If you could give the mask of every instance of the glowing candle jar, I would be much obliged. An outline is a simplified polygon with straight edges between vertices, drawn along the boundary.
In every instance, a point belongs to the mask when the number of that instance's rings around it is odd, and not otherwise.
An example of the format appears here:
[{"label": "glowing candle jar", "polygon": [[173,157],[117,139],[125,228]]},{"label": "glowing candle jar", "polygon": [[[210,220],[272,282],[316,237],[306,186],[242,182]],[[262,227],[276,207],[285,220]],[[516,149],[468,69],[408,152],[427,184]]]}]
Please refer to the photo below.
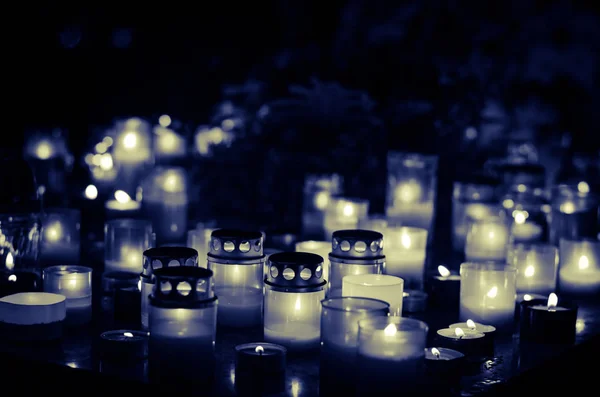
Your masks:
[{"label": "glowing candle jar", "polygon": [[333,233],[332,242],[332,248],[329,258],[330,265],[329,274],[330,278],[328,288],[328,297],[342,296],[343,278],[348,275],[371,274],[382,274],[385,264],[385,257],[383,254],[383,235],[377,232],[365,230],[340,230]]},{"label": "glowing candle jar", "polygon": [[579,183],[579,186],[561,185],[552,188],[551,209],[550,236],[550,242],[555,245],[558,245],[561,239],[574,240],[585,238],[592,238],[597,235],[598,221],[598,212],[599,202],[598,197],[594,194],[589,192],[589,187]]},{"label": "glowing candle jar", "polygon": [[174,160],[185,158],[187,151],[186,142],[184,137],[174,130],[176,126],[168,115],[162,115],[159,119],[159,125],[156,125],[153,130],[154,134],[154,155],[157,162],[160,162]]},{"label": "glowing candle jar", "polygon": [[516,279],[517,294],[533,294],[548,295],[556,289],[557,279],[557,273],[559,258],[557,248],[551,245],[543,244],[519,244],[510,248],[507,257],[507,264],[514,266],[517,270]]},{"label": "glowing candle jar", "polygon": [[80,210],[61,208],[63,209],[50,209],[42,215],[42,234],[40,260],[47,264],[73,264],[78,262],[80,257]]},{"label": "glowing candle jar", "polygon": [[188,231],[187,246],[196,249],[198,252],[199,263],[200,267],[207,268],[207,255],[210,249],[211,233],[217,229],[201,223],[198,223],[195,229]]},{"label": "glowing candle jar", "polygon": [[359,229],[376,231],[380,233],[385,234],[388,227],[388,223],[387,218],[383,215],[369,215],[368,217],[360,220],[358,227]]},{"label": "glowing candle jar", "polygon": [[459,317],[462,322],[470,319],[478,323],[494,326],[500,334],[513,332],[516,292],[516,271],[514,267],[503,264],[487,262],[489,263],[463,263],[460,268],[461,283],[460,304],[460,312]]},{"label": "glowing candle jar", "polygon": [[53,293],[62,295],[66,297],[66,303],[67,323],[75,325],[90,323],[92,316],[92,269],[87,267],[79,266],[53,266],[44,269],[43,274],[43,287],[45,292]]},{"label": "glowing candle jar", "polygon": [[322,300],[321,329],[320,380],[320,392],[321,396],[346,395],[353,395],[356,389],[355,378],[358,338],[358,321],[378,317],[387,317],[389,313],[389,303],[375,299],[355,297],[338,297]]},{"label": "glowing candle jar", "polygon": [[362,396],[383,395],[389,395],[400,390],[409,394],[417,393],[422,386],[425,367],[425,351],[428,327],[424,322],[412,319],[397,317],[379,317],[359,321],[358,344],[358,390],[357,394]]},{"label": "glowing candle jar", "polygon": [[140,214],[141,204],[137,201],[132,199],[129,194],[122,190],[117,190],[114,194],[114,199],[107,200],[105,204],[106,219],[115,219],[136,217]]},{"label": "glowing candle jar", "polygon": [[35,273],[41,278],[41,272],[39,269],[39,254],[41,241],[41,223],[38,214],[0,214],[0,241],[4,241],[0,246],[0,267],[4,267],[9,272],[27,269]]},{"label": "glowing candle jar", "polygon": [[426,229],[431,235],[435,209],[437,178],[437,167],[438,157],[412,153],[389,152],[387,160],[388,170],[388,181],[386,201],[386,214],[390,223]]},{"label": "glowing candle jar", "polygon": [[118,169],[117,183],[117,187],[131,195],[135,194],[141,180],[146,172],[148,167],[152,164],[152,137],[150,131],[150,126],[147,121],[137,118],[131,118],[116,123],[115,128],[117,136],[114,141],[113,152],[113,159],[115,164]]},{"label": "glowing candle jar", "polygon": [[263,235],[258,231],[247,231],[231,229],[219,229],[211,233],[210,250],[208,254],[208,269],[212,270],[216,294],[219,298],[218,317],[218,324],[222,326],[240,328],[256,326],[262,324],[263,284],[263,272],[265,257],[263,250]]},{"label": "glowing candle jar", "polygon": [[329,239],[325,232],[324,227],[325,212],[328,206],[331,195],[338,195],[342,193],[342,178],[336,174],[322,176],[316,175],[307,175],[304,184],[302,219],[302,227],[303,235],[308,238],[319,239]]},{"label": "glowing candle jar", "polygon": [[325,281],[322,275],[323,259],[315,254],[299,252],[283,252],[270,255],[268,262],[269,271],[265,279],[264,314],[264,337],[266,341],[282,345],[291,351],[304,351],[318,348],[320,344],[320,331],[321,301],[325,296]]},{"label": "glowing candle jar", "polygon": [[510,228],[511,238],[511,242],[515,244],[524,243],[534,243],[548,240],[549,226],[549,218],[550,206],[546,197],[544,197],[545,191],[540,189],[528,189],[523,185],[518,185],[515,190],[504,197],[502,201],[502,204],[507,213],[511,222]]},{"label": "glowing candle jar", "polygon": [[509,240],[509,228],[505,221],[502,217],[496,217],[474,222],[471,224],[467,235],[465,247],[465,259],[468,261],[493,261],[504,262],[506,259],[506,253]]},{"label": "glowing candle jar", "polygon": [[330,239],[335,231],[346,229],[356,229],[361,219],[366,218],[369,210],[369,202],[366,200],[355,198],[351,198],[336,196],[330,196],[329,203],[325,215],[324,225],[325,231],[325,238],[326,240]]},{"label": "glowing candle jar", "polygon": [[216,332],[217,300],[213,288],[212,271],[203,268],[187,266],[183,267],[176,266],[154,270],[156,283],[150,298],[150,311],[149,368],[151,381],[159,383],[183,382],[206,386],[212,384],[215,368],[215,358],[214,351]]},{"label": "glowing candle jar", "polygon": [[141,305],[141,322],[143,329],[148,329],[149,325],[149,296],[152,292],[155,284],[154,271],[166,267],[177,267],[181,266],[190,267],[198,267],[198,255],[196,250],[186,247],[169,247],[152,248],[143,252],[143,268],[140,277]]},{"label": "glowing candle jar", "polygon": [[154,237],[152,231],[152,226],[150,221],[129,219],[116,219],[105,222],[104,233],[105,253],[104,257],[105,271],[110,272],[118,271],[138,274],[142,272],[143,258],[143,252],[148,249],[154,246]]},{"label": "glowing candle jar", "polygon": [[571,344],[575,342],[576,334],[576,325],[578,308],[576,304],[565,301],[561,301],[559,306],[558,296],[552,292],[547,300],[538,299],[527,301],[521,303],[521,314],[520,331],[521,341],[546,344]]},{"label": "glowing candle jar", "polygon": [[600,293],[600,241],[591,239],[587,239],[578,241],[562,239],[560,242],[560,263],[558,275],[559,281],[559,289],[563,294],[574,295],[596,295]]},{"label": "glowing candle jar", "polygon": [[144,185],[142,203],[145,213],[152,221],[157,240],[160,244],[176,242],[184,238],[187,230],[188,194],[188,177],[187,172],[184,168],[178,167],[156,167]]},{"label": "glowing candle jar", "polygon": [[390,314],[394,316],[401,316],[403,303],[403,288],[404,282],[401,278],[393,276],[376,274],[364,274],[362,275],[355,275],[345,276],[343,279],[342,296],[353,297],[360,297],[371,298],[381,300],[390,304]]},{"label": "glowing candle jar", "polygon": [[327,241],[318,241],[311,240],[307,241],[303,241],[295,243],[295,252],[306,252],[316,254],[322,257],[324,261],[323,268],[323,279],[329,283],[329,254],[331,251],[331,242]]},{"label": "glowing candle jar", "polygon": [[69,152],[67,145],[67,137],[63,130],[59,129],[37,131],[32,134],[27,133],[24,146],[24,156],[32,169],[35,176],[37,186],[43,186],[45,190],[45,196],[50,194],[58,197],[63,194],[66,187],[68,164],[72,155]]},{"label": "glowing candle jar", "polygon": [[418,290],[423,288],[424,282],[424,272],[426,259],[427,239],[428,232],[424,229],[409,227],[389,227],[384,234],[385,240],[385,250],[386,260],[385,273],[402,278],[405,283],[405,288]]}]

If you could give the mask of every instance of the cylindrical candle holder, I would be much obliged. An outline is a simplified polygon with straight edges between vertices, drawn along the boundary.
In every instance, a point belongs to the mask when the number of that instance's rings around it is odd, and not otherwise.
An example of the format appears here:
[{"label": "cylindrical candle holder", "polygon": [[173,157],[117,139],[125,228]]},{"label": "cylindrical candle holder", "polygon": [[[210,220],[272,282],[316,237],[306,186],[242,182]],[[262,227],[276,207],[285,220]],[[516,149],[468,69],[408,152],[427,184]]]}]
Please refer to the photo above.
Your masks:
[{"label": "cylindrical candle holder", "polygon": [[571,344],[575,342],[576,332],[576,325],[578,308],[576,304],[566,301],[558,302],[556,295],[552,294],[547,300],[538,299],[521,302],[520,337],[522,342],[545,344]]},{"label": "cylindrical candle holder", "polygon": [[260,395],[280,393],[284,391],[285,387],[286,359],[287,350],[282,346],[269,343],[247,343],[235,347],[235,387],[238,395]]},{"label": "cylindrical candle holder", "polygon": [[207,257],[210,247],[211,235],[213,231],[217,230],[212,224],[208,224],[198,223],[195,229],[188,231],[187,246],[196,249],[198,252],[198,256],[199,266],[206,268],[208,267],[208,261]]},{"label": "cylindrical candle holder", "polygon": [[330,265],[328,293],[329,297],[342,296],[342,278],[348,275],[369,274],[382,274],[385,264],[385,257],[383,254],[383,235],[377,232],[364,230],[337,230],[332,237],[332,248],[329,258]]},{"label": "cylindrical candle holder", "polygon": [[478,262],[492,261],[505,262],[507,249],[509,242],[509,229],[506,220],[502,217],[490,217],[470,224],[466,239],[465,248],[465,258],[467,261]]},{"label": "cylindrical candle holder", "polygon": [[551,205],[550,242],[555,245],[558,245],[561,239],[574,240],[596,237],[598,225],[598,212],[599,202],[598,198],[595,194],[588,192],[580,192],[577,186],[559,185],[552,189]]},{"label": "cylindrical candle holder", "polygon": [[75,325],[87,324],[91,321],[92,315],[92,269],[88,267],[70,265],[68,266],[54,266],[43,269],[43,283],[45,292],[60,294],[66,297],[66,310],[67,315],[66,320],[68,324]]},{"label": "cylindrical candle holder", "polygon": [[507,213],[511,222],[510,231],[510,239],[513,244],[529,243],[527,244],[544,242],[548,241],[549,227],[549,218],[550,206],[547,199],[543,194],[544,191],[539,192],[536,190],[517,190],[522,186],[518,186],[516,191],[505,196],[502,201],[503,206]]},{"label": "cylindrical candle holder", "polygon": [[465,355],[458,351],[441,347],[425,348],[425,361],[426,375],[433,383],[430,389],[433,391],[443,392],[447,390],[440,390],[441,387],[451,387],[459,384],[465,368]]},{"label": "cylindrical candle holder", "polygon": [[42,224],[41,255],[40,260],[47,264],[74,264],[79,262],[80,256],[80,221],[81,215],[79,210],[66,208],[53,208],[46,211],[41,218]]},{"label": "cylindrical candle holder", "polygon": [[470,319],[476,322],[496,327],[499,333],[509,333],[513,332],[516,291],[516,268],[507,265],[494,263],[462,263],[460,270],[461,280],[460,310],[459,317],[462,322]]},{"label": "cylindrical candle holder", "polygon": [[387,317],[389,313],[389,303],[380,300],[365,298],[344,297],[328,298],[322,301],[321,329],[320,380],[320,392],[321,396],[353,395],[356,389],[355,378],[358,338],[358,321],[378,317]]},{"label": "cylindrical candle holder", "polygon": [[149,336],[148,332],[133,330],[114,330],[103,332],[100,336],[100,345],[101,343],[99,369],[101,373],[127,379],[141,381],[145,381],[147,377],[148,342]]},{"label": "cylindrical candle holder", "polygon": [[438,330],[436,334],[435,341],[436,346],[440,346],[458,351],[462,353],[472,362],[478,362],[484,357],[488,356],[489,351],[488,344],[483,333],[463,328],[458,327],[456,328],[446,328]]},{"label": "cylindrical candle holder", "polygon": [[283,345],[291,351],[304,351],[318,348],[320,341],[320,329],[321,301],[325,296],[325,281],[322,275],[323,259],[315,254],[299,252],[284,252],[273,254],[269,258],[269,271],[265,279],[264,316],[264,337],[267,342]]},{"label": "cylindrical candle holder", "polygon": [[149,325],[149,296],[152,292],[155,282],[153,274],[155,270],[167,267],[175,267],[179,266],[194,267],[198,267],[198,262],[197,251],[191,248],[185,247],[161,247],[157,248],[152,248],[144,251],[143,269],[140,278],[141,302],[141,322],[143,329],[147,329]]},{"label": "cylindrical candle holder", "polygon": [[402,314],[404,283],[403,279],[394,276],[377,274],[362,274],[360,275],[350,275],[343,278],[342,296],[353,297],[363,297],[381,300],[390,304],[390,315],[397,316],[401,316]]},{"label": "cylindrical candle holder", "polygon": [[411,227],[388,227],[384,235],[385,239],[385,248],[384,250],[386,258],[385,273],[391,275],[404,279],[405,288],[417,290],[423,289],[427,246],[427,237],[428,233],[426,229]]},{"label": "cylindrical candle holder", "polygon": [[485,348],[484,352],[489,356],[493,356],[495,349],[495,339],[496,329],[494,326],[477,323],[469,319],[465,322],[451,324],[449,328],[453,329],[460,328],[463,330],[467,330],[470,332],[480,333],[484,334],[484,341]]},{"label": "cylindrical candle holder", "polygon": [[556,289],[557,281],[557,272],[559,260],[558,249],[552,245],[544,244],[518,244],[509,249],[507,257],[507,264],[513,266],[517,269],[516,280],[517,293],[522,294],[537,294],[548,295]]},{"label": "cylindrical candle holder", "polygon": [[143,262],[143,252],[148,249],[154,246],[154,238],[150,221],[130,219],[117,219],[107,221],[104,228],[105,234],[104,239],[105,243],[104,256],[105,272],[127,272],[137,274],[141,273]]},{"label": "cylindrical candle holder", "polygon": [[558,276],[559,280],[559,290],[564,294],[576,296],[592,296],[600,294],[600,241],[591,239],[577,241],[562,239],[560,242],[560,263]]},{"label": "cylindrical candle holder", "polygon": [[309,240],[295,243],[295,252],[306,252],[316,254],[322,257],[324,261],[323,268],[323,279],[329,283],[329,270],[330,266],[329,261],[329,254],[331,251],[331,241],[322,241]]},{"label": "cylindrical candle holder", "polygon": [[213,279],[215,283],[215,293],[219,298],[218,317],[218,324],[222,326],[240,328],[256,326],[262,324],[263,286],[263,272],[265,257],[263,250],[263,237],[260,231],[247,231],[231,229],[219,229],[211,233],[210,250],[208,254],[208,269],[213,270]]},{"label": "cylindrical candle holder", "polygon": [[144,184],[142,204],[145,213],[152,221],[153,229],[156,234],[158,244],[175,243],[185,238],[187,230],[188,196],[188,173],[183,167],[164,166],[162,167],[156,167]]},{"label": "cylindrical candle holder", "polygon": [[159,383],[185,382],[204,387],[212,385],[215,371],[215,360],[214,351],[216,331],[217,301],[213,288],[212,271],[203,268],[187,266],[183,267],[177,266],[154,270],[156,282],[150,299],[150,312],[149,367],[151,381]]},{"label": "cylindrical candle holder", "polygon": [[304,184],[302,219],[302,225],[303,235],[308,238],[328,240],[331,237],[326,235],[324,227],[325,218],[325,214],[331,195],[338,195],[342,193],[342,178],[336,174],[323,176],[315,175],[307,175]]},{"label": "cylindrical candle holder", "polygon": [[[421,388],[424,374],[425,351],[428,327],[425,323],[417,320],[399,317],[381,317],[359,321],[358,344],[358,381],[357,394],[366,396],[395,394],[400,389],[409,394],[417,393]],[[394,382],[389,381],[394,378]]]},{"label": "cylindrical candle holder", "polygon": [[335,195],[330,197],[326,211],[324,220],[325,240],[331,239],[335,231],[346,229],[356,229],[361,219],[366,218],[369,210],[369,201],[364,199],[345,197]]},{"label": "cylindrical candle holder", "polygon": [[429,287],[428,291],[431,298],[431,303],[433,307],[441,308],[453,311],[458,311],[460,296],[460,289],[461,279],[459,275],[450,271],[449,269],[442,265],[438,265],[438,274],[434,276],[430,279]]}]

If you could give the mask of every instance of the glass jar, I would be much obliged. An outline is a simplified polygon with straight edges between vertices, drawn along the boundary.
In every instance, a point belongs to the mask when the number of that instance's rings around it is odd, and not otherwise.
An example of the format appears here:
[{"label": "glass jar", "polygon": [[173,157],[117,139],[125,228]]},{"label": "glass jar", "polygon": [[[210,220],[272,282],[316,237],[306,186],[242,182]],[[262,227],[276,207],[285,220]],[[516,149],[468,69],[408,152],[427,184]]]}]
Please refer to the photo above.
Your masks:
[{"label": "glass jar", "polygon": [[328,297],[342,296],[342,284],[343,277],[348,275],[369,274],[381,274],[385,266],[385,257],[383,254],[383,235],[377,232],[365,230],[356,229],[354,230],[339,230],[333,233],[332,240],[332,249],[329,255],[330,267],[330,277],[328,289]]},{"label": "glass jar", "polygon": [[146,250],[143,254],[143,269],[140,278],[141,304],[141,323],[143,329],[148,329],[149,325],[149,296],[152,292],[155,284],[154,271],[166,267],[175,267],[179,266],[194,267],[198,267],[198,255],[196,250],[186,247],[159,247]]},{"label": "glass jar", "polygon": [[338,195],[342,193],[342,186],[343,180],[337,173],[330,175],[307,175],[304,184],[302,220],[302,225],[303,235],[308,238],[319,239],[328,238],[325,234],[324,226],[325,212],[328,206],[329,200],[332,195]]},{"label": "glass jar", "polygon": [[366,218],[369,210],[369,201],[364,199],[335,196],[330,196],[329,203],[325,215],[324,227],[325,229],[325,240],[329,240],[332,236],[334,232],[338,230],[353,229],[357,228],[362,219]]},{"label": "glass jar", "polygon": [[40,220],[36,214],[0,214],[0,268],[3,268],[10,272],[19,269],[25,269],[32,270],[40,276],[39,270],[35,270],[40,266],[38,261],[40,252],[41,230]]},{"label": "glass jar", "polygon": [[536,244],[519,244],[512,246],[509,250],[507,257],[507,264],[515,267],[517,271],[516,280],[516,286],[519,296],[526,294],[547,296],[556,290],[557,282],[557,272],[559,260],[558,249],[551,245],[538,243]]},{"label": "glass jar", "polygon": [[130,219],[114,219],[106,222],[104,229],[104,240],[105,244],[104,257],[105,271],[110,272],[127,272],[137,274],[142,273],[143,257],[143,252],[155,245],[153,230],[150,221]]},{"label": "glass jar", "polygon": [[88,324],[92,318],[92,269],[88,267],[69,265],[67,266],[53,266],[45,268],[43,272],[43,287],[45,292],[53,293],[62,295],[66,297],[66,322],[73,325]]},{"label": "glass jar", "polygon": [[196,249],[198,252],[199,263],[200,267],[207,268],[208,264],[207,259],[207,255],[210,249],[209,247],[210,245],[211,235],[213,231],[218,230],[213,226],[216,226],[212,223],[198,223],[195,229],[188,231],[187,242],[187,246]]},{"label": "glass jar", "polygon": [[151,381],[159,383],[170,383],[183,382],[204,387],[212,384],[215,371],[215,358],[214,351],[216,332],[217,298],[214,294],[212,275],[212,271],[203,268],[188,266],[176,266],[154,270],[156,283],[150,298],[150,314],[149,365]]},{"label": "glass jar", "polygon": [[574,296],[597,296],[600,292],[600,241],[596,239],[588,239],[574,240],[560,239],[560,248],[559,287],[561,293]]},{"label": "glass jar", "polygon": [[386,259],[385,272],[386,274],[402,278],[404,281],[404,289],[422,290],[424,286],[424,276],[427,253],[427,240],[428,233],[426,229],[411,227],[388,227],[384,235],[386,243],[385,248]]},{"label": "glass jar", "polygon": [[66,208],[51,208],[44,211],[41,218],[42,222],[41,259],[46,265],[55,264],[78,264],[80,257],[80,233],[81,215],[79,210]]},{"label": "glass jar", "polygon": [[592,238],[597,237],[599,201],[596,195],[587,191],[579,191],[578,186],[562,185],[558,185],[552,189],[551,198],[550,241],[553,245],[558,245],[561,239],[576,240],[582,238]]},{"label": "glass jar", "polygon": [[256,326],[262,324],[263,288],[263,272],[265,257],[263,250],[263,234],[258,231],[247,231],[231,229],[219,229],[211,233],[210,250],[208,254],[208,269],[212,270],[216,294],[219,298],[218,317],[218,324],[222,326],[240,328]]},{"label": "glass jar", "polygon": [[321,301],[325,296],[325,286],[326,282],[323,278],[323,258],[315,254],[300,252],[283,252],[270,255],[268,266],[269,270],[265,279],[264,316],[264,335],[265,341],[285,346],[291,351],[304,351],[318,348],[320,343],[320,331]]},{"label": "glass jar", "polygon": [[471,223],[467,234],[465,248],[465,257],[467,261],[479,262],[492,261],[504,262],[506,259],[506,254],[509,242],[509,231],[508,222],[503,215],[498,217],[491,217]]},{"label": "glass jar", "polygon": [[502,205],[506,211],[510,222],[510,235],[511,243],[517,244],[524,243],[536,243],[548,241],[550,206],[546,198],[542,189],[531,189],[521,185],[502,198]]},{"label": "glass jar", "polygon": [[119,170],[115,180],[114,189],[123,190],[131,197],[135,197],[137,191],[141,181],[146,174],[153,163],[152,152],[152,143],[151,126],[147,121],[139,118],[135,117],[116,121],[114,128],[116,135],[114,141],[112,155],[115,167]]}]

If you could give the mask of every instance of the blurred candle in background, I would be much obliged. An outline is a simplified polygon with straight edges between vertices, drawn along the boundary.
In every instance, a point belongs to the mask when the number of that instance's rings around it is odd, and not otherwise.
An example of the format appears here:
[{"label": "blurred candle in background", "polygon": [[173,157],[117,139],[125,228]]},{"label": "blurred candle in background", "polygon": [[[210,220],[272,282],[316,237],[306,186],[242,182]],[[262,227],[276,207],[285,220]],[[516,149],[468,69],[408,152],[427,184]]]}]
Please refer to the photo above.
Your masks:
[{"label": "blurred candle in background", "polygon": [[588,238],[592,238],[597,235],[599,202],[597,196],[589,191],[589,186],[585,186],[557,185],[552,190],[551,206],[550,241],[553,245],[558,245],[561,239],[574,240]]},{"label": "blurred candle in background", "polygon": [[210,245],[211,237],[212,232],[216,230],[214,223],[197,223],[196,228],[188,231],[187,246],[196,249],[198,252],[198,259],[200,267],[207,268],[207,255],[210,249]]},{"label": "blurred candle in background", "polygon": [[329,240],[335,231],[339,230],[356,229],[361,219],[366,218],[369,210],[369,201],[362,199],[337,196],[330,196],[325,215],[324,222],[325,236],[324,240]]},{"label": "blurred candle in background", "polygon": [[600,291],[600,241],[592,239],[574,240],[560,239],[559,289],[562,293],[575,296],[580,295],[597,295]]},{"label": "blurred candle in background", "polygon": [[503,217],[496,217],[474,222],[471,224],[467,235],[465,247],[465,257],[467,261],[497,261],[504,262],[506,259],[506,252],[509,241],[509,229]]},{"label": "blurred candle in background", "polygon": [[152,137],[150,131],[150,127],[148,122],[139,118],[132,118],[124,120],[117,121],[115,125],[116,137],[114,141],[113,154],[113,160],[118,169],[118,176],[115,182],[115,188],[125,191],[131,196],[135,195],[140,182],[148,168],[152,163]]},{"label": "blurred candle in background", "polygon": [[543,244],[518,244],[510,248],[507,257],[507,264],[515,267],[517,271],[516,280],[517,293],[522,294],[531,294],[548,295],[556,290],[557,280],[557,273],[559,258],[557,248],[551,245]]},{"label": "blurred candle in background", "polygon": [[42,225],[41,260],[48,264],[75,264],[79,262],[80,256],[80,211],[75,209],[61,208],[49,208],[42,216]]},{"label": "blurred candle in background", "polygon": [[163,115],[159,117],[158,124],[153,128],[154,136],[154,155],[157,162],[169,161],[184,158],[187,154],[185,138],[175,130],[181,124],[173,120],[169,115]]},{"label": "blurred candle in background", "polygon": [[148,249],[154,246],[154,236],[152,232],[152,226],[150,221],[129,219],[116,219],[107,221],[104,229],[105,241],[104,261],[105,267],[105,271],[115,271],[128,272],[138,274],[142,272],[143,258],[143,252]]},{"label": "blurred candle in background", "polygon": [[329,240],[331,236],[327,236],[324,227],[325,213],[329,204],[329,200],[332,195],[338,195],[342,193],[342,187],[343,179],[337,174],[329,175],[307,175],[304,184],[302,219],[302,226],[303,236],[307,238],[319,240]]},{"label": "blurred candle in background", "polygon": [[137,201],[132,199],[129,194],[122,190],[117,190],[114,194],[114,199],[107,200],[105,204],[106,216],[109,219],[126,218],[130,218],[138,216],[142,205]]},{"label": "blurred candle in background", "polygon": [[385,247],[384,250],[386,258],[385,273],[402,278],[406,289],[421,290],[424,285],[424,275],[426,258],[427,242],[427,230],[413,227],[388,227],[384,234]]},{"label": "blurred candle in background", "polygon": [[52,266],[44,269],[43,274],[43,283],[44,291],[46,292],[64,295],[66,298],[67,322],[74,325],[85,324],[90,322],[92,317],[92,269],[87,267],[79,266]]}]

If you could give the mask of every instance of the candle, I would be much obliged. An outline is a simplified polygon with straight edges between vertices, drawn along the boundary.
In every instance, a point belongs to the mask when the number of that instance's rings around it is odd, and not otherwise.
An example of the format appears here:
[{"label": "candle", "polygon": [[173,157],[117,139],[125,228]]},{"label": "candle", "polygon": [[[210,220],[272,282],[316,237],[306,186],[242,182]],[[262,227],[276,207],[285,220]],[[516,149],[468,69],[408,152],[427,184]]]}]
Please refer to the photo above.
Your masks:
[{"label": "candle", "polygon": [[405,282],[407,289],[422,289],[426,256],[427,240],[427,230],[413,227],[389,227],[384,234],[385,240],[385,251],[386,258],[385,273],[402,278]]},{"label": "candle", "polygon": [[514,222],[511,228],[511,237],[516,241],[523,242],[534,241],[538,241],[542,238],[543,234],[543,228],[537,224],[532,222],[525,222],[522,216],[516,215],[514,218]]},{"label": "candle", "polygon": [[211,227],[207,227],[209,224],[206,225],[201,223],[197,223],[196,229],[188,231],[187,246],[196,249],[198,252],[199,263],[200,267],[207,268],[208,264],[207,259],[207,255],[209,251],[210,241],[212,232],[218,229]]},{"label": "candle", "polygon": [[558,245],[561,239],[574,240],[594,237],[597,233],[598,223],[598,196],[588,191],[580,191],[577,186],[560,185],[552,188],[551,222],[550,225],[550,242],[555,245]]},{"label": "candle", "polygon": [[149,126],[147,122],[138,118],[131,118],[117,123],[117,129],[119,133],[114,145],[114,150],[113,155],[117,163],[124,165],[139,165],[149,161],[151,158],[151,139],[149,131]]},{"label": "candle", "polygon": [[440,346],[452,349],[461,352],[466,356],[476,360],[486,355],[488,350],[485,340],[485,336],[483,333],[461,328],[446,328],[446,329],[437,330],[436,343]]},{"label": "candle", "polygon": [[80,211],[76,210],[63,208],[49,209],[46,213],[42,215],[42,235],[40,253],[40,260],[47,264],[53,264],[57,263],[66,264],[73,264],[79,262],[80,252]]},{"label": "candle", "polygon": [[491,217],[497,216],[500,212],[499,206],[496,202],[490,203],[486,203],[478,202],[458,205],[454,200],[453,203],[453,246],[455,251],[460,252],[464,252],[465,242],[469,225],[473,222],[481,221]]},{"label": "candle", "polygon": [[20,271],[0,269],[0,297],[11,295],[24,292],[37,292],[41,287],[41,282],[40,278],[36,273],[28,271]]},{"label": "candle", "polygon": [[186,155],[186,143],[184,138],[179,134],[170,128],[171,122],[165,125],[161,125],[155,126],[154,131],[155,138],[154,141],[154,155],[158,161],[184,158]]},{"label": "candle", "polygon": [[142,271],[143,259],[143,252],[154,245],[154,237],[152,231],[152,226],[150,221],[129,219],[114,219],[106,222],[105,226],[104,241],[105,245],[104,256],[105,271],[118,271],[138,274]]},{"label": "candle", "polygon": [[10,340],[54,340],[62,337],[63,327],[63,323],[66,316],[66,311],[65,296],[56,294],[41,292],[30,292],[26,293],[19,293],[0,298],[0,335]]},{"label": "candle", "polygon": [[331,250],[331,241],[318,241],[311,240],[305,241],[297,242],[295,246],[295,252],[306,252],[316,254],[322,257],[324,261],[323,268],[323,276],[324,280],[329,281],[329,268],[330,266],[328,257]]},{"label": "candle", "polygon": [[358,227],[359,229],[376,231],[380,233],[385,234],[385,232],[388,227],[388,221],[386,215],[369,215],[368,217],[360,220]]},{"label": "candle", "polygon": [[561,292],[572,295],[588,295],[592,296],[600,293],[600,241],[589,239],[590,240],[575,241],[562,239],[560,243],[559,287]]},{"label": "candle", "polygon": [[396,316],[401,316],[403,303],[403,288],[404,282],[401,278],[387,275],[371,274],[363,274],[361,275],[355,275],[345,276],[343,279],[342,296],[357,297],[363,297],[377,299],[390,303],[390,314]]},{"label": "candle", "polygon": [[538,294],[548,294],[556,289],[557,275],[557,269],[559,260],[557,248],[553,246],[544,244],[532,244],[530,245],[518,244],[510,249],[507,256],[507,263],[517,268],[516,282],[517,288],[517,292],[521,293]]},{"label": "candle", "polygon": [[459,384],[465,368],[465,355],[458,351],[441,347],[425,348],[425,366],[429,381],[433,382],[435,386],[431,390],[437,392],[443,391],[442,387]]},{"label": "candle", "polygon": [[78,266],[54,266],[43,269],[43,281],[44,291],[64,295],[66,298],[66,303],[67,323],[75,325],[85,324],[91,322],[92,312],[92,269],[88,267]]},{"label": "candle", "polygon": [[494,326],[499,332],[504,333],[512,332],[514,321],[514,316],[516,293],[516,268],[493,263],[463,263],[460,270],[461,278],[461,289],[459,318],[463,321],[470,319],[477,322]]},{"label": "candle", "polygon": [[425,292],[417,290],[407,290],[403,292],[403,303],[402,307],[403,312],[408,313],[412,313],[425,312],[427,305],[427,298],[428,296]]},{"label": "candle", "polygon": [[325,239],[327,240],[332,237],[332,236],[335,231],[348,229],[356,229],[360,220],[367,217],[369,206],[369,201],[362,199],[337,196],[337,195],[330,198],[325,215],[324,221]]},{"label": "candle", "polygon": [[283,392],[285,386],[286,356],[287,350],[282,346],[274,344],[261,342],[259,343],[250,343],[239,345],[235,347],[235,386],[238,393],[243,394],[245,393],[259,395]]},{"label": "candle", "polygon": [[304,184],[302,216],[302,234],[308,238],[329,240],[330,235],[326,235],[324,227],[325,215],[332,195],[338,195],[342,193],[342,178],[336,174],[322,176],[316,175],[307,175]]},{"label": "candle", "polygon": [[122,190],[116,190],[114,194],[114,199],[106,201],[105,206],[106,214],[107,218],[111,219],[133,217],[137,216],[141,208],[141,204],[130,197],[129,194]]},{"label": "candle", "polygon": [[115,293],[119,288],[134,287],[138,287],[139,278],[138,274],[126,272],[106,272],[102,274],[102,293],[101,306],[105,314],[114,314],[114,303]]},{"label": "candle", "polygon": [[509,240],[509,231],[507,226],[503,220],[499,218],[490,218],[472,223],[469,229],[466,240],[465,249],[465,256],[467,261],[504,261],[506,258],[506,250]]},{"label": "candle", "polygon": [[521,303],[521,320],[520,335],[523,342],[547,344],[570,344],[575,343],[577,314],[579,308],[575,304],[564,301],[558,305],[558,296],[552,292],[547,300],[538,299]]},{"label": "candle", "polygon": [[417,320],[398,317],[377,318],[359,321],[358,352],[358,395],[388,395],[394,389],[397,393],[398,388],[409,394],[418,390],[424,371],[425,354],[424,352],[428,328],[426,324]]},{"label": "candle", "polygon": [[100,335],[101,350],[100,348],[101,359],[99,363],[99,369],[101,373],[128,379],[143,381],[146,379],[148,348],[148,342],[149,336],[148,332],[132,330],[116,330],[104,332]]},{"label": "candle", "polygon": [[434,276],[430,281],[429,288],[429,294],[431,297],[432,306],[457,311],[459,307],[460,291],[460,287],[461,279],[459,275],[453,273],[446,267],[442,265],[438,265],[438,275]]},{"label": "candle", "polygon": [[477,323],[470,319],[464,322],[452,324],[448,327],[453,329],[458,328],[465,330],[473,331],[477,333],[483,333],[485,337],[484,342],[486,346],[486,353],[490,355],[494,354],[495,337],[496,329],[494,326]]}]

